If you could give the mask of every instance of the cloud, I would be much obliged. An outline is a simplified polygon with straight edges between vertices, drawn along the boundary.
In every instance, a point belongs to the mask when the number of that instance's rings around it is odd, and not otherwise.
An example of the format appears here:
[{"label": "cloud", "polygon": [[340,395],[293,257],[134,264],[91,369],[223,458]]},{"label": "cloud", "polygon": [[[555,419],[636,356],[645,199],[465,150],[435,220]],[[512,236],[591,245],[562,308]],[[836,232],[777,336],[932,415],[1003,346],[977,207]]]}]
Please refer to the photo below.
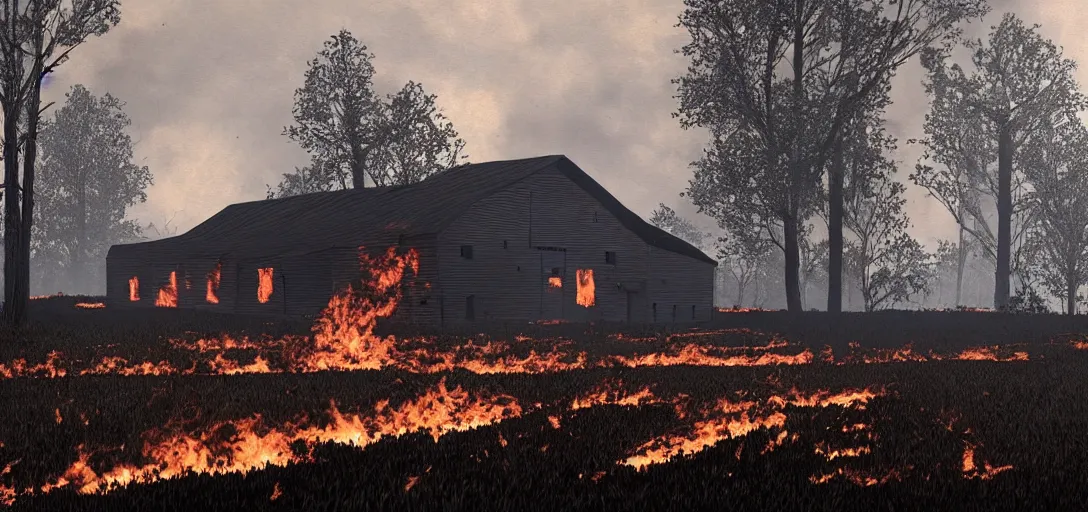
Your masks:
[{"label": "cloud", "polygon": [[[176,214],[174,224],[183,232],[230,203],[264,198],[264,184],[275,184],[281,174],[307,162],[305,154],[280,134],[291,119],[293,92],[301,83],[306,64],[330,35],[346,27],[375,52],[379,92],[393,93],[409,80],[419,81],[432,93],[465,140],[472,162],[558,153],[569,155],[629,207],[646,217],[661,201],[693,217],[696,209],[679,196],[691,175],[688,163],[698,158],[706,136],[701,130],[683,131],[671,116],[677,107],[671,80],[682,73],[687,62],[673,52],[686,42],[686,33],[675,26],[682,2],[653,0],[552,1],[508,0],[392,0],[361,2],[353,0],[162,0],[154,2],[125,2],[121,26],[78,49],[47,88],[48,99],[61,100],[70,85],[81,82],[97,94],[109,92],[127,102],[138,159],[150,167],[156,178],[145,203],[130,212],[142,222],[160,224]],[[1030,22],[1042,22],[1044,33],[1065,46],[1068,57],[1083,58],[1088,50],[1078,43],[1088,12],[1075,10],[1074,0],[995,3],[995,11],[1011,8]],[[919,136],[927,105],[920,66],[914,61],[898,72],[889,115],[893,132],[902,139]],[[954,236],[954,226],[939,205],[911,186],[909,209],[917,234],[926,239]],[[920,155],[917,148],[903,147],[897,156],[905,175]],[[970,30],[983,38],[999,14]],[[712,226],[710,219],[696,218],[703,225]]]}]

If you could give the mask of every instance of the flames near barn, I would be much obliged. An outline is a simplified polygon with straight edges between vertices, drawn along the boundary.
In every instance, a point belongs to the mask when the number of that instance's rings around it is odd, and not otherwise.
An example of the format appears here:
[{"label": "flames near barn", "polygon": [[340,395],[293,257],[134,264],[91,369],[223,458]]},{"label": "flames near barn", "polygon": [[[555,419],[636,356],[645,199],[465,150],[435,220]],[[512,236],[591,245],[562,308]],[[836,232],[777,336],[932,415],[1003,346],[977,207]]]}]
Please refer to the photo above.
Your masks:
[{"label": "flames near barn", "polygon": [[310,315],[318,313],[338,289],[358,275],[358,247],[381,251],[390,246],[418,251],[419,272],[404,281],[404,299],[397,311],[400,321],[439,326],[478,321],[533,320],[668,322],[709,320],[712,312],[714,260],[691,245],[643,221],[565,156],[554,156],[466,165],[437,175],[418,184],[320,193],[231,205],[183,235],[150,242],[112,246],[107,257],[107,295],[111,306],[200,308],[245,314]]}]

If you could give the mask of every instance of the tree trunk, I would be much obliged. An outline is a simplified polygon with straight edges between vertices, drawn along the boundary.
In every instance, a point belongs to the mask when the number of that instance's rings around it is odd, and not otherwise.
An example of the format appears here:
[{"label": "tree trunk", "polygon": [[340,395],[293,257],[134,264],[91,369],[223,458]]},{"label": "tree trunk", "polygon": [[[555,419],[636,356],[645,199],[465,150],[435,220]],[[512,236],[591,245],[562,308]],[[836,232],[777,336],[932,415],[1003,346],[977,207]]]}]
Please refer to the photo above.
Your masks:
[{"label": "tree trunk", "polygon": [[785,223],[784,237],[785,247],[785,280],[787,310],[791,313],[797,313],[802,311],[799,290],[799,236],[798,221],[796,216],[791,216]]},{"label": "tree trunk", "polygon": [[828,170],[829,187],[828,198],[829,202],[828,219],[828,295],[827,312],[832,313],[840,313],[842,309],[843,229],[843,190],[845,169],[842,139],[838,138],[832,151],[831,160]]},{"label": "tree trunk", "polygon": [[[34,197],[34,187],[36,156],[36,139],[38,132],[39,110],[41,104],[40,91],[42,65],[40,58],[36,58],[31,73],[32,84],[29,90],[26,104],[27,126],[26,139],[24,145],[22,219],[20,246],[20,264],[18,270],[20,277],[20,284],[29,297],[30,269],[30,249],[32,232]],[[37,56],[42,53],[42,42],[39,37],[35,42],[35,49]]]},{"label": "tree trunk", "polygon": [[[965,231],[961,223],[959,230],[959,236],[957,260],[956,286],[955,291],[955,305],[958,309],[962,304],[962,287],[967,253],[965,245]],[[963,215],[961,206],[959,219],[960,218],[962,223]]]},{"label": "tree trunk", "polygon": [[737,301],[736,305],[741,308],[745,307],[744,306],[745,290],[745,284],[738,279],[737,294]]},{"label": "tree trunk", "polygon": [[999,132],[998,195],[997,202],[998,224],[997,251],[995,274],[994,308],[999,310],[1007,308],[1010,295],[1011,231],[1012,203],[1011,195],[1012,163],[1013,151],[1012,128],[1009,122],[1005,121],[1000,125]]},{"label": "tree trunk", "polygon": [[1076,315],[1076,299],[1078,284],[1075,275],[1071,275],[1066,277],[1067,285],[1067,290],[1066,292],[1067,296],[1066,313],[1069,315]]},{"label": "tree trunk", "polygon": [[784,220],[784,243],[785,283],[787,308],[790,313],[799,313],[802,309],[799,286],[799,266],[800,262],[799,245],[800,210],[802,189],[802,145],[804,137],[802,108],[804,97],[803,81],[804,77],[804,39],[805,27],[800,18],[805,5],[804,0],[795,0],[795,8],[793,28],[793,67],[795,75],[793,79],[792,89],[794,114],[793,116],[796,128],[792,148],[792,156],[789,162],[789,178],[787,199],[788,207]]}]

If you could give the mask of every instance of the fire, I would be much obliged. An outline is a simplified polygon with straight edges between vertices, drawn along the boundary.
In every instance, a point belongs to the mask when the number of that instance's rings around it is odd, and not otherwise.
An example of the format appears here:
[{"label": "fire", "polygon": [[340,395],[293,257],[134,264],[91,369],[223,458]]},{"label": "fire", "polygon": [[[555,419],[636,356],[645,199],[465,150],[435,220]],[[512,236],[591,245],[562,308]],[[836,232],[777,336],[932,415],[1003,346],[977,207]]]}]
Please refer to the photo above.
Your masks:
[{"label": "fire", "polygon": [[139,291],[139,281],[138,277],[134,276],[128,280],[129,286],[129,301],[135,302],[140,300]]},{"label": "fire", "polygon": [[268,302],[273,292],[273,268],[263,268],[258,269],[259,277],[259,283],[257,295],[258,301],[263,304]]},{"label": "fire", "polygon": [[220,284],[221,266],[221,262],[217,262],[215,269],[207,275],[206,297],[205,298],[206,302],[210,304],[219,304],[219,299],[217,293]]},{"label": "fire", "polygon": [[85,302],[75,303],[75,307],[81,309],[100,309],[105,308],[105,304],[101,302],[89,303]]},{"label": "fire", "polygon": [[155,305],[159,307],[166,307],[177,308],[177,283],[176,272],[172,271],[170,274],[170,279],[168,284],[160,288]]},{"label": "fire", "polygon": [[550,287],[555,288],[562,288],[562,281],[561,277],[557,276],[550,276],[548,282]]},{"label": "fire", "polygon": [[622,383],[607,383],[588,394],[574,399],[571,406],[572,411],[607,404],[626,406],[639,406],[654,403],[660,403],[661,399],[657,398],[651,391],[649,387],[644,387],[639,391],[633,394],[628,394],[618,387]]},{"label": "fire", "polygon": [[988,462],[984,462],[982,470],[977,467],[974,460],[974,454],[976,446],[966,442],[963,457],[962,471],[965,478],[989,479],[1002,472],[1013,469],[1013,465],[1008,465],[997,467],[991,466]]},{"label": "fire", "polygon": [[797,407],[826,407],[835,405],[862,409],[870,399],[883,394],[883,390],[874,391],[865,389],[858,391],[849,391],[833,394],[825,390],[806,396],[794,390],[789,397],[776,395],[761,403],[750,401],[735,402],[727,398],[720,399],[714,409],[703,413],[704,419],[697,421],[689,435],[667,435],[653,439],[645,443],[631,456],[621,463],[640,469],[651,464],[663,463],[682,453],[696,453],[714,445],[723,440],[745,436],[750,432],[761,429],[784,428],[787,417],[783,411],[788,404]]},{"label": "fire", "polygon": [[58,479],[41,487],[42,492],[73,484],[81,494],[105,492],[130,483],[142,483],[179,476],[189,471],[208,474],[243,473],[269,465],[283,466],[289,463],[307,461],[307,455],[295,455],[291,444],[301,442],[310,447],[323,441],[365,447],[385,437],[395,437],[422,429],[428,431],[436,441],[444,434],[488,425],[522,415],[522,408],[513,397],[505,395],[472,395],[459,386],[450,390],[443,380],[424,394],[397,407],[391,407],[388,400],[379,401],[369,415],[345,414],[332,402],[328,411],[331,422],[322,428],[304,421],[279,427],[264,426],[259,415],[244,419],[218,423],[198,434],[176,433],[153,430],[144,435],[143,455],[149,462],[143,466],[123,464],[99,473],[89,466],[90,453],[81,447],[79,458]]},{"label": "fire", "polygon": [[577,281],[577,304],[587,308],[595,305],[595,285],[592,269],[579,269],[576,271]]}]

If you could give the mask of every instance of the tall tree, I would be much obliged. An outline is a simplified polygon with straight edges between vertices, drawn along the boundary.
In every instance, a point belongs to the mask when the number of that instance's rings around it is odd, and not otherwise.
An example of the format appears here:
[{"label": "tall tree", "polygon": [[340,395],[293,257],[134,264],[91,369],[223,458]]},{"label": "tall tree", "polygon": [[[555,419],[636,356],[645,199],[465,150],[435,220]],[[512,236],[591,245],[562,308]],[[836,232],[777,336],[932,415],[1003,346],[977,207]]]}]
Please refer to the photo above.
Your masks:
[{"label": "tall tree", "polygon": [[[929,89],[936,95],[942,94],[948,97],[934,102],[932,115],[947,122],[934,124],[927,132],[929,136],[927,146],[935,160],[954,160],[956,136],[946,131],[962,128],[954,121],[948,122],[948,115],[961,115],[978,123],[967,128],[996,140],[997,165],[994,195],[997,213],[997,232],[994,242],[995,277],[994,308],[1003,309],[1008,305],[1013,257],[1013,217],[1016,209],[1013,193],[1017,150],[1041,127],[1068,119],[1068,113],[1083,110],[1086,105],[1084,97],[1079,93],[1075,78],[1076,63],[1063,57],[1061,50],[1039,34],[1040,25],[1027,26],[1013,14],[1006,14],[999,25],[993,28],[987,45],[980,40],[969,41],[964,44],[972,53],[973,71],[969,76],[959,64],[947,64],[948,55],[933,51],[922,60],[929,74]],[[918,183],[932,189],[955,188],[949,178],[920,166]],[[968,171],[986,178],[985,160],[977,160],[977,155],[970,155]],[[966,148],[978,152],[980,145],[976,142]],[[954,197],[969,207],[975,207],[961,197]],[[989,245],[984,234],[979,240],[985,246]]]},{"label": "tall tree", "polygon": [[1079,289],[1088,282],[1088,130],[1080,120],[1075,118],[1066,123],[1040,127],[1033,137],[1033,143],[1024,149],[1025,167],[1034,190],[1030,197],[1037,213],[1037,221],[1032,230],[1031,243],[1038,248],[1033,266],[1044,286],[1052,295],[1064,301],[1067,314],[1075,314]]},{"label": "tall tree", "polygon": [[278,189],[287,195],[328,190],[366,187],[367,178],[377,186],[412,183],[458,164],[463,158],[463,145],[451,123],[437,109],[434,95],[427,95],[419,83],[409,82],[396,94],[381,98],[374,89],[373,54],[347,30],[342,30],[324,43],[323,48],[309,64],[303,86],[295,91],[294,125],[284,128],[284,134],[297,143],[311,155],[313,164],[286,176]]},{"label": "tall tree", "polygon": [[[33,222],[34,186],[39,117],[44,109],[41,105],[41,80],[67,60],[74,49],[91,37],[103,35],[120,21],[120,2],[116,0],[12,0],[0,3],[0,57],[3,61],[0,76],[0,104],[4,117],[4,246],[4,322],[11,328],[25,325],[29,293],[30,269],[30,241]],[[22,180],[19,171],[20,145],[23,158]],[[21,122],[25,122],[25,132],[20,133]]]},{"label": "tall tree", "polygon": [[111,245],[136,239],[141,229],[135,221],[125,219],[126,208],[146,200],[145,188],[153,182],[149,168],[133,163],[133,142],[127,131],[131,121],[123,111],[124,103],[108,93],[99,99],[82,85],[75,85],[66,95],[67,101],[55,114],[50,124],[42,130],[39,140],[42,158],[39,165],[38,198],[33,233],[34,265],[40,286],[47,284],[50,278],[66,277],[71,289],[63,290],[70,293],[98,293],[104,278],[105,255]]},{"label": "tall tree", "polygon": [[760,3],[743,0],[685,0],[686,9],[679,19],[692,40],[680,50],[691,61],[686,74],[678,80],[681,125],[709,127],[716,138],[735,131],[749,131],[766,168],[783,168],[783,179],[759,183],[774,199],[773,210],[782,225],[788,310],[801,310],[799,283],[799,232],[828,156],[845,125],[900,65],[929,45],[947,45],[959,33],[955,26],[963,19],[982,16],[988,9],[984,0],[774,0]]},{"label": "tall tree", "polygon": [[822,211],[828,227],[827,254],[827,311],[833,313],[842,312],[844,230],[843,226],[845,202],[852,201],[857,187],[864,186],[871,172],[895,172],[894,166],[887,160],[885,155],[896,150],[896,140],[885,131],[884,110],[890,102],[889,87],[885,85],[874,91],[863,108],[859,109],[844,125],[842,134],[834,143],[827,167],[827,188],[826,211]]}]

